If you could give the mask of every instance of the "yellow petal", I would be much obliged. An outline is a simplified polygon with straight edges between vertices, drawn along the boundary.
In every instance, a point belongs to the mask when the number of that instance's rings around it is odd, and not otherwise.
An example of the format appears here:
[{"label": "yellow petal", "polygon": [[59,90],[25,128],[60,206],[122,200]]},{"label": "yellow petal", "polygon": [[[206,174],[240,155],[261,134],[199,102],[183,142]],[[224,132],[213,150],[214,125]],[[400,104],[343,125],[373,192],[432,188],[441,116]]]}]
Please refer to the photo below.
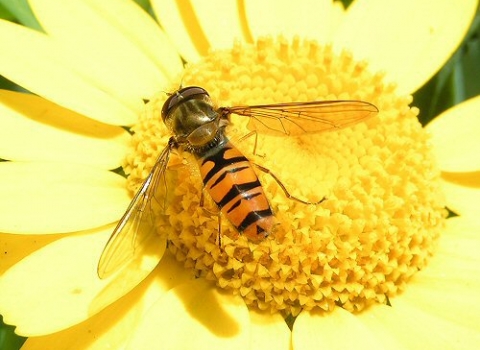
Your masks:
[{"label": "yellow petal", "polygon": [[478,217],[480,213],[478,205],[480,201],[480,172],[463,173],[442,173],[442,187],[446,197],[448,207],[456,213],[465,216]]},{"label": "yellow petal", "polygon": [[[391,300],[393,306],[391,307],[384,305],[375,305],[359,315],[359,319],[375,333],[379,339],[385,339],[389,344],[393,344],[397,343],[397,348],[404,349],[473,349],[480,340],[480,333],[437,317],[430,313],[429,311],[425,312],[401,298],[395,298]],[[381,346],[380,348],[386,348],[386,346]]]},{"label": "yellow petal", "polygon": [[[480,260],[480,256],[478,253],[480,250],[480,239],[478,239],[478,232],[480,232],[480,221],[478,217],[468,217],[461,216],[448,219],[446,228],[443,232],[440,241],[440,246],[438,250],[439,254],[447,254],[451,256],[455,259],[459,256],[463,260],[473,259]],[[444,262],[444,258],[440,259],[433,259],[432,262],[437,263]],[[476,275],[472,278],[480,278],[480,275]],[[473,264],[472,268],[477,268],[476,264]],[[427,268],[426,272],[430,272],[432,270]]]},{"label": "yellow petal", "polygon": [[173,289],[152,306],[137,330],[128,348],[137,350],[161,348],[161,344],[167,344],[170,349],[195,349],[200,346],[210,349],[247,349],[250,338],[250,324],[248,310],[241,297],[222,292],[202,279],[183,284]]},{"label": "yellow petal", "polygon": [[63,237],[63,234],[53,235],[21,235],[0,233],[0,250],[3,254],[0,254],[0,276],[8,269],[33,252]]},{"label": "yellow petal", "polygon": [[36,350],[53,349],[57,350],[78,349],[92,350],[117,349],[124,349],[129,338],[142,321],[150,306],[170,288],[191,278],[178,262],[173,262],[171,256],[163,260],[153,273],[133,290],[122,298],[99,313],[79,324],[60,332],[40,337],[32,337],[28,339],[23,348],[29,350]]},{"label": "yellow petal", "polygon": [[100,121],[111,124],[128,125],[135,122],[143,104],[142,100],[134,101],[135,106],[128,105],[127,99],[119,99],[90,81],[88,76],[83,75],[75,69],[67,52],[44,34],[0,19],[0,44],[2,51],[0,58],[0,73],[23,87],[66,108]]},{"label": "yellow petal", "polygon": [[380,0],[356,0],[348,9],[346,18],[334,39],[334,44],[338,49],[347,48],[352,51],[356,59],[368,59],[372,71],[385,70],[389,81],[396,82],[400,93],[412,93],[420,87],[434,74],[439,70],[461,42],[468,29],[476,11],[477,5],[477,0],[467,0],[460,2],[431,0],[427,1],[405,0],[384,1]]},{"label": "yellow petal", "polygon": [[417,307],[435,316],[457,324],[480,332],[480,295],[478,291],[480,287],[480,257],[478,253],[480,249],[480,242],[478,235],[480,228],[480,222],[463,217],[457,217],[447,220],[447,228],[440,239],[438,252],[431,260],[427,268],[417,274],[408,286],[406,292],[401,297]]},{"label": "yellow petal", "polygon": [[118,168],[125,156],[130,138],[129,134],[122,128],[103,124],[75,113],[34,95],[0,90],[0,113],[2,117],[0,121],[0,157],[4,159],[26,161],[56,161],[71,162],[109,169]]},{"label": "yellow petal", "polygon": [[189,2],[179,2],[172,0],[152,0],[151,3],[160,24],[170,38],[180,54],[187,62],[196,62],[200,57],[208,52],[209,45],[207,40],[193,11]]},{"label": "yellow petal", "polygon": [[317,40],[321,42],[326,42],[330,41],[333,30],[336,26],[341,8],[332,4],[331,0],[314,0],[302,1],[301,5],[295,2],[267,1],[260,1],[250,0],[244,2],[249,27],[254,37],[269,35],[281,35],[290,39],[296,36],[299,36]]},{"label": "yellow petal", "polygon": [[337,307],[334,311],[330,313],[304,312],[300,313],[295,322],[293,330],[293,349],[378,349],[382,348],[381,344],[377,342],[375,334],[368,329],[358,318],[346,310]]},{"label": "yellow petal", "polygon": [[[127,255],[127,265],[119,267],[117,272],[107,279],[108,283],[103,289],[92,301],[90,306],[90,310],[92,314],[96,313],[122,296],[134,288],[152,272],[160,261],[164,262],[163,257],[167,246],[166,238],[153,233],[146,239],[142,241],[140,245],[136,247],[134,254],[131,258]],[[176,272],[178,276],[176,276],[171,280],[178,282],[180,276],[189,276],[184,269],[180,269],[173,263],[172,258],[165,260],[171,264],[164,263],[164,269],[161,271],[164,278],[171,279],[171,270]],[[168,290],[169,283],[162,283],[159,287]],[[168,265],[174,265],[173,268]],[[114,252],[119,254],[121,252]]]},{"label": "yellow petal", "polygon": [[119,98],[135,99],[139,101],[143,98],[148,98],[161,89],[168,80],[174,78],[182,69],[181,60],[163,32],[149,15],[132,1],[114,0],[106,2],[70,0],[62,1],[53,0],[45,1],[32,0],[30,4],[45,31],[70,52],[71,63],[98,85],[103,87]]},{"label": "yellow petal", "polygon": [[441,169],[445,171],[456,172],[463,172],[476,171],[480,170],[480,144],[479,140],[480,130],[480,116],[478,112],[480,109],[480,95],[455,106],[434,119],[426,126],[427,131],[432,135],[431,141],[434,147],[433,149],[440,164]]},{"label": "yellow petal", "polygon": [[[469,328],[480,333],[480,299],[478,291],[478,283],[469,283],[467,280],[460,284],[455,276],[447,276],[436,280],[428,278],[422,279],[423,275],[419,275],[415,282],[408,285],[406,293],[402,298],[409,303],[420,309],[424,312],[466,328]],[[453,271],[453,269],[448,269],[446,273]]]},{"label": "yellow petal", "polygon": [[[222,48],[232,48],[234,40],[247,41],[250,37],[246,24],[242,22],[241,11],[240,12],[241,5],[235,2],[220,0],[212,0],[208,1],[198,0],[192,0],[190,3],[195,14],[210,46],[215,49]],[[218,14],[213,21],[212,14]]]},{"label": "yellow petal", "polygon": [[269,312],[262,312],[255,310],[249,310],[251,323],[251,338],[250,349],[262,349],[289,350],[291,342],[291,332],[282,316],[278,313],[272,314]]},{"label": "yellow petal", "polygon": [[99,255],[107,238],[111,234],[112,227],[108,226],[100,230],[95,230],[69,235],[50,244],[28,256],[10,269],[0,279],[0,311],[3,315],[6,323],[17,325],[17,333],[28,336],[46,334],[60,330],[82,321],[89,317],[89,305],[91,300],[102,289],[106,282],[100,280],[95,273]]},{"label": "yellow petal", "polygon": [[36,234],[72,232],[101,226],[118,220],[127,207],[131,199],[125,187],[125,179],[118,175],[104,170],[66,163],[5,162],[0,164],[0,224],[0,231],[11,233],[29,233]]},{"label": "yellow petal", "polygon": [[376,304],[365,310],[361,313],[357,315],[359,322],[363,322],[366,327],[372,332],[374,333],[378,343],[383,344],[379,348],[383,349],[396,350],[407,350],[398,340],[394,334],[390,331],[389,327],[383,324],[381,318],[382,312],[388,313],[389,311],[391,316],[391,308],[383,304]]}]

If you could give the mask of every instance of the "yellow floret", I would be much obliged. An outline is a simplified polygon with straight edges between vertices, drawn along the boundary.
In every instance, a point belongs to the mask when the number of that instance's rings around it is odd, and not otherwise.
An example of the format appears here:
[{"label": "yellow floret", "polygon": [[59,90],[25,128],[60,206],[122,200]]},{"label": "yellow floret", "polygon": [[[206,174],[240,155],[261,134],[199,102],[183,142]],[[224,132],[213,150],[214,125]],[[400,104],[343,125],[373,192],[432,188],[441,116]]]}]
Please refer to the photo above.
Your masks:
[{"label": "yellow floret", "polygon": [[[159,224],[160,234],[168,234],[170,250],[179,260],[205,278],[216,281],[218,286],[238,292],[249,305],[260,309],[281,310],[295,315],[303,309],[318,308],[331,311],[336,305],[351,311],[358,311],[375,302],[382,302],[403,290],[410,277],[425,266],[434,249],[445,218],[444,201],[439,188],[439,173],[429,149],[428,139],[417,119],[418,110],[410,107],[411,97],[395,95],[395,86],[382,84],[382,74],[369,73],[366,62],[356,62],[347,51],[336,56],[331,47],[307,41],[294,40],[292,44],[283,40],[261,39],[254,45],[237,45],[231,50],[212,52],[200,62],[187,67],[181,79],[183,86],[196,85],[204,87],[220,106],[247,105],[299,101],[350,99],[367,101],[377,106],[380,112],[376,117],[341,130],[297,137],[258,136],[257,150],[253,155],[253,138],[235,142],[248,133],[246,117],[233,116],[227,133],[243,153],[253,161],[271,170],[294,196],[313,202],[325,198],[319,205],[307,205],[287,198],[272,177],[263,173],[258,174],[279,224],[278,229],[262,242],[256,245],[240,234],[223,218],[219,245],[217,209],[206,193],[204,208],[200,207],[202,188],[198,170],[187,161],[190,157],[185,151],[172,156],[171,171],[175,184],[168,183],[173,198],[166,216]],[[162,124],[160,113],[166,94],[162,92],[150,102],[140,123],[136,125],[132,153],[125,161],[132,189],[144,179],[170,135]]]}]

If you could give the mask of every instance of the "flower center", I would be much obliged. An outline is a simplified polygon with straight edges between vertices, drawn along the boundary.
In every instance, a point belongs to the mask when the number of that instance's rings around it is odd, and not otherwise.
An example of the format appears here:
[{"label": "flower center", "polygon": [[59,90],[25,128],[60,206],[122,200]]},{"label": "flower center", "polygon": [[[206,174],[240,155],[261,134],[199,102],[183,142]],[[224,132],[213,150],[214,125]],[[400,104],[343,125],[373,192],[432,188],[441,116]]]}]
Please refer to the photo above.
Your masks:
[{"label": "flower center", "polygon": [[[258,171],[258,176],[278,223],[267,239],[254,243],[238,232],[219,210],[203,187],[199,171],[191,155],[184,151],[175,152],[171,159],[167,179],[167,186],[172,197],[166,214],[159,217],[159,233],[168,234],[170,251],[189,268],[220,286],[240,294],[249,305],[262,309],[281,310],[296,315],[300,310],[316,308],[331,310],[337,305],[351,311],[358,311],[373,303],[383,303],[403,289],[411,276],[424,267],[434,250],[437,239],[444,223],[444,202],[439,190],[439,174],[428,146],[428,138],[417,119],[418,109],[408,107],[412,97],[395,96],[395,86],[382,84],[382,74],[372,75],[364,62],[355,62],[347,51],[336,56],[330,46],[321,46],[314,42],[295,40],[291,43],[263,38],[254,45],[236,45],[233,49],[211,53],[200,62],[187,67],[182,78],[182,86],[197,85],[206,89],[219,106],[249,105],[298,101],[331,100],[362,100],[374,104],[380,110],[377,116],[343,129],[323,133],[284,137],[261,135],[246,138],[248,118],[233,115],[225,133],[248,159],[270,170],[290,194],[307,202],[314,202],[326,197],[320,204],[305,204],[286,196],[278,182],[268,173]],[[162,92],[148,104],[146,113],[134,130],[133,149],[125,164],[132,189],[143,180],[170,136],[160,117],[161,108],[167,96]]]}]

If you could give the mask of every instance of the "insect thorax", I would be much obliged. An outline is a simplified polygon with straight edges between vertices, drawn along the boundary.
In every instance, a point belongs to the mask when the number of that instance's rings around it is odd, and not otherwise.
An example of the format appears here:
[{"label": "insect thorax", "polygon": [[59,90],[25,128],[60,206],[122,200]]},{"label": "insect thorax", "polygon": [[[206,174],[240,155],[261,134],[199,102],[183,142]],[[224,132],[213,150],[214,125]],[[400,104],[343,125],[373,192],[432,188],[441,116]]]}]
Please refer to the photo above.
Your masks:
[{"label": "insect thorax", "polygon": [[220,141],[223,130],[226,123],[222,121],[221,115],[215,111],[210,102],[202,99],[194,99],[185,101],[176,106],[169,114],[165,120],[165,123],[175,136],[178,143],[183,145],[187,150],[193,153],[197,153],[215,146]]}]

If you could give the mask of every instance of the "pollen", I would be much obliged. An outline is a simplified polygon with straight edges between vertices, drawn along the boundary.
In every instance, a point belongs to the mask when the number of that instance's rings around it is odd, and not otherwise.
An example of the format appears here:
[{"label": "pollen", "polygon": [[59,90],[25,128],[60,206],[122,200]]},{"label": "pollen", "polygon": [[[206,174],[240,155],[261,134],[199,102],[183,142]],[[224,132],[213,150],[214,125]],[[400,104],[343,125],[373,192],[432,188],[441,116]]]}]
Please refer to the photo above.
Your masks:
[{"label": "pollen", "polygon": [[[264,38],[253,44],[236,44],[232,49],[212,52],[197,63],[188,65],[179,80],[169,88],[173,91],[182,86],[196,85],[205,88],[218,106],[256,105],[297,101],[336,100],[357,100],[369,102],[379,108],[377,115],[348,127],[318,133],[290,136],[251,134],[248,117],[232,115],[226,132],[230,139],[251,162],[269,170],[271,174],[255,169],[275,216],[276,225],[265,239],[253,242],[232,227],[203,188],[198,166],[188,151],[174,151],[160,188],[167,188],[156,201],[167,203],[165,210],[158,214],[158,233],[168,237],[169,249],[186,268],[194,270],[198,276],[214,281],[220,287],[242,296],[249,307],[295,315],[302,310],[320,309],[328,312],[339,306],[355,313],[374,303],[384,303],[405,289],[414,274],[425,267],[435,250],[437,240],[445,222],[445,202],[440,190],[439,172],[430,150],[428,136],[417,119],[418,109],[409,106],[413,98],[396,94],[394,85],[383,83],[383,74],[370,72],[366,61],[357,62],[348,51],[337,52],[330,46],[324,46],[312,41]],[[132,191],[144,180],[170,136],[161,119],[160,112],[167,95],[162,92],[150,100],[140,121],[134,128],[132,151],[124,162]],[[281,185],[294,197],[288,199]]]}]

